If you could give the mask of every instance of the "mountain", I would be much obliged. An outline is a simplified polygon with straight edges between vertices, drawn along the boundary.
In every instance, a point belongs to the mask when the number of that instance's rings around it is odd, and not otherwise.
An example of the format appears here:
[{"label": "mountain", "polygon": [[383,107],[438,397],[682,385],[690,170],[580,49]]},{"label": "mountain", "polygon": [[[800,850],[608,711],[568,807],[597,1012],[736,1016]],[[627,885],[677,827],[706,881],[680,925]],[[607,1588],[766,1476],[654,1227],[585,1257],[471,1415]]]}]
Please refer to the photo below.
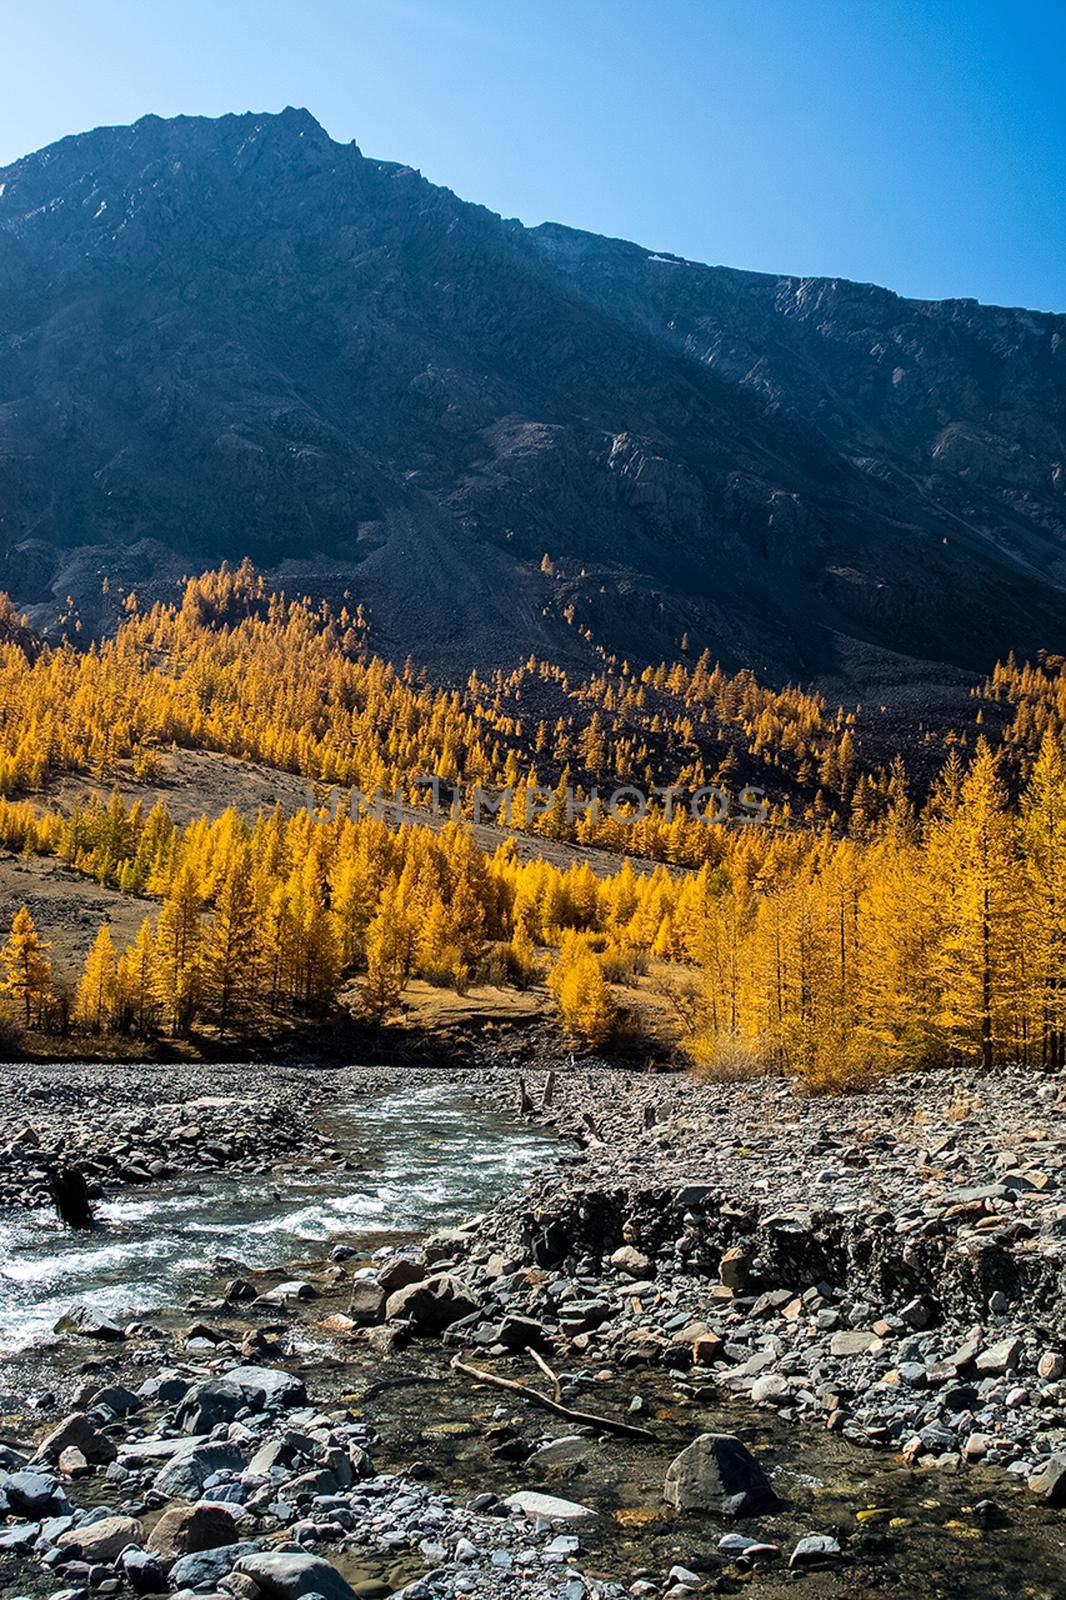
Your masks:
[{"label": "mountain", "polygon": [[459,669],[538,655],[588,654],[589,638],[640,661],[678,655],[680,641],[768,673],[892,685],[952,668],[981,669],[1008,650],[1066,649],[1066,317],[955,301],[928,304],[841,280],[776,277],[704,265],[551,224],[528,229],[431,184],[415,171],[332,141],[307,111],[159,120],[75,135],[0,171],[0,580],[39,626],[76,615],[88,633],[108,625],[127,587],[167,595],[182,571],[249,554],[290,587],[363,601],[379,648]]}]

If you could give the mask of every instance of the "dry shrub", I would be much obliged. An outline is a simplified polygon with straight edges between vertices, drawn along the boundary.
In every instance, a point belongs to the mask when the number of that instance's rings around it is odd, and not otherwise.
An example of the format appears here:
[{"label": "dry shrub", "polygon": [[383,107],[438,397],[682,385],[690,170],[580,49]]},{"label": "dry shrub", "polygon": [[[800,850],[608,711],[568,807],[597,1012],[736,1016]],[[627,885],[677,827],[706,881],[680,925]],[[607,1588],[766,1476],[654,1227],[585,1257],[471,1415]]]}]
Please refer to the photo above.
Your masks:
[{"label": "dry shrub", "polygon": [[869,1092],[878,1087],[892,1069],[892,1062],[883,1043],[857,1033],[844,1038],[818,1040],[812,1050],[798,1065],[798,1073],[807,1091],[813,1095]]},{"label": "dry shrub", "polygon": [[713,1037],[703,1034],[693,1034],[684,1041],[683,1047],[694,1062],[699,1076],[709,1082],[734,1083],[749,1081],[766,1075],[767,1067],[755,1043],[732,1033]]},{"label": "dry shrub", "polygon": [[631,985],[648,971],[648,952],[631,944],[610,940],[604,944],[601,960],[604,975],[608,982],[626,985]]}]

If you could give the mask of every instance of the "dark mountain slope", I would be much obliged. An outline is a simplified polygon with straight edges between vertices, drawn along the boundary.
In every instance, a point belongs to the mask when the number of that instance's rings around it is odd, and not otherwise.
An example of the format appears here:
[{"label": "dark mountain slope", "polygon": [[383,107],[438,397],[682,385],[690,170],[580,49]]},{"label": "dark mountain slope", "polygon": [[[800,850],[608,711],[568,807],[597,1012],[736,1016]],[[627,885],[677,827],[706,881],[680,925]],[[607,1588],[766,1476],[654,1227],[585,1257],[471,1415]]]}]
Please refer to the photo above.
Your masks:
[{"label": "dark mountain slope", "polygon": [[[549,226],[529,231],[429,184],[416,173],[334,143],[305,111],[271,116],[157,120],[76,136],[0,171],[0,579],[41,623],[73,594],[88,625],[101,625],[121,583],[157,588],[191,565],[248,554],[305,588],[348,589],[368,604],[381,646],[457,666],[584,648],[564,612],[610,646],[644,659],[676,653],[679,638],[775,673],[899,677],[909,656],[978,667],[1006,649],[1064,648],[1064,318],[954,304],[926,306],[855,284],[778,279],[663,260],[638,247]],[[118,578],[111,601],[99,595],[101,575]]]}]

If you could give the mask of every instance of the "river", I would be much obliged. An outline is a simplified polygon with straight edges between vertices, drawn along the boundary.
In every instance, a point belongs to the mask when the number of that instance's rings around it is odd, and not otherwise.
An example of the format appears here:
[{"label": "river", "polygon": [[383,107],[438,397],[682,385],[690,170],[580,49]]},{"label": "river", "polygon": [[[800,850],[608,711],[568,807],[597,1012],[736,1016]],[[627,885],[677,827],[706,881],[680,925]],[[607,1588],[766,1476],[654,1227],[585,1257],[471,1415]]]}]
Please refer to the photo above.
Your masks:
[{"label": "river", "polygon": [[377,1242],[421,1234],[484,1208],[514,1184],[522,1184],[557,1148],[542,1131],[512,1122],[444,1083],[392,1091],[332,1107],[324,1121],[339,1147],[350,1153],[349,1170],[290,1171],[259,1179],[218,1176],[130,1191],[97,1207],[101,1228],[91,1233],[70,1232],[44,1212],[0,1212],[0,1359],[50,1343],[57,1318],[74,1305],[84,1305],[121,1323],[146,1310],[178,1305],[202,1287],[217,1257],[234,1257],[250,1267],[267,1267],[304,1255],[322,1255],[340,1240],[372,1250]]}]

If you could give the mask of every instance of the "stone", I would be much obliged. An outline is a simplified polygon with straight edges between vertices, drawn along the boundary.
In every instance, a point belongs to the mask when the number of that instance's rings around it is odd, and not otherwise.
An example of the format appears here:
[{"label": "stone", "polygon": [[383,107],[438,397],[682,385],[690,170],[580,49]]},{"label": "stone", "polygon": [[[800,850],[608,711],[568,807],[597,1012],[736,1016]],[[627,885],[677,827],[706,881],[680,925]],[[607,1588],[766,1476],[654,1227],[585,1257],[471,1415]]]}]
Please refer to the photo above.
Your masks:
[{"label": "stone", "polygon": [[802,1537],[797,1543],[790,1557],[789,1564],[790,1568],[814,1565],[826,1561],[837,1560],[841,1555],[841,1548],[837,1540],[829,1535],[815,1534]]},{"label": "stone", "polygon": [[29,1517],[43,1517],[52,1509],[61,1489],[55,1479],[45,1474],[28,1470],[22,1470],[0,1478],[0,1491],[13,1514]]},{"label": "stone", "polygon": [[117,1449],[110,1439],[100,1432],[83,1412],[74,1412],[62,1420],[45,1438],[38,1447],[33,1457],[35,1463],[58,1464],[62,1452],[70,1448],[79,1450],[91,1465],[105,1465],[116,1459]]},{"label": "stone", "polygon": [[612,1253],[609,1259],[610,1265],[618,1271],[635,1280],[647,1279],[651,1275],[652,1265],[650,1258],[630,1245],[623,1245]]},{"label": "stone", "polygon": [[1061,1377],[1066,1369],[1066,1359],[1059,1351],[1046,1351],[1040,1357],[1037,1364],[1037,1373],[1040,1378],[1049,1381],[1054,1381]]},{"label": "stone", "polygon": [[1017,1366],[1021,1353],[1021,1341],[1013,1337],[1008,1337],[989,1347],[982,1350],[976,1355],[974,1364],[978,1372],[987,1375],[1003,1375]]},{"label": "stone", "polygon": [[307,1404],[306,1387],[300,1378],[281,1369],[263,1366],[242,1366],[231,1370],[225,1374],[225,1381],[251,1396],[263,1393],[266,1405],[293,1408]]},{"label": "stone", "polygon": [[82,1524],[60,1535],[55,1544],[62,1550],[89,1563],[115,1563],[128,1546],[141,1546],[143,1533],[141,1522],[131,1517],[118,1515],[105,1517],[95,1522]]},{"label": "stone", "polygon": [[59,1469],[66,1477],[77,1478],[89,1475],[92,1469],[83,1452],[75,1446],[68,1446],[62,1452],[59,1458]]},{"label": "stone", "polygon": [[521,1490],[507,1497],[503,1503],[510,1508],[518,1511],[531,1520],[541,1518],[551,1523],[568,1523],[596,1519],[597,1512],[576,1502],[538,1492]]},{"label": "stone", "polygon": [[310,1301],[318,1298],[318,1292],[312,1284],[303,1280],[291,1280],[279,1284],[259,1297],[261,1303],[285,1307],[289,1305]]},{"label": "stone", "polygon": [[448,1274],[440,1274],[398,1290],[389,1296],[386,1306],[386,1315],[389,1321],[402,1320],[410,1321],[417,1332],[431,1336],[438,1336],[454,1323],[476,1310],[476,1304],[455,1278]]},{"label": "stone", "polygon": [[218,1548],[237,1542],[237,1525],[234,1515],[222,1504],[210,1503],[177,1504],[167,1507],[153,1528],[146,1545],[147,1551],[167,1561],[190,1553]]},{"label": "stone", "polygon": [[719,1265],[719,1277],[722,1284],[740,1294],[746,1293],[750,1280],[751,1257],[747,1251],[737,1246],[726,1251],[721,1258]]},{"label": "stone", "polygon": [[537,1466],[557,1466],[568,1465],[587,1460],[597,1449],[595,1440],[579,1435],[568,1435],[557,1438],[538,1448],[530,1459]]},{"label": "stone", "polygon": [[355,1325],[362,1327],[373,1326],[383,1321],[387,1297],[384,1288],[375,1279],[356,1279],[353,1284],[347,1313]]},{"label": "stone", "polygon": [[236,1368],[222,1376],[193,1385],[181,1403],[177,1414],[178,1424],[190,1434],[208,1434],[220,1423],[232,1421],[241,1410],[261,1411],[270,1407],[293,1407],[306,1403],[306,1388],[301,1380],[282,1370],[267,1367],[245,1366]]},{"label": "stone", "polygon": [[251,1578],[257,1586],[264,1600],[309,1600],[314,1595],[323,1600],[355,1600],[355,1592],[334,1566],[320,1557],[308,1554],[276,1551],[258,1553],[242,1557],[236,1564],[236,1573]]},{"label": "stone", "polygon": [[754,1403],[774,1405],[787,1403],[791,1396],[790,1386],[786,1378],[778,1373],[771,1372],[757,1377],[751,1388],[751,1398]]},{"label": "stone", "polygon": [[1027,1479],[1028,1488],[1051,1506],[1066,1506],[1066,1455],[1057,1455],[1052,1457]]},{"label": "stone", "polygon": [[250,1541],[242,1541],[236,1544],[188,1554],[178,1559],[171,1568],[168,1576],[171,1587],[177,1589],[184,1588],[198,1590],[207,1585],[216,1585],[229,1576],[237,1562],[243,1557],[255,1552],[256,1546]]},{"label": "stone", "polygon": [[168,1498],[198,1500],[207,1480],[219,1471],[240,1471],[244,1463],[243,1454],[237,1446],[229,1444],[191,1443],[188,1449],[178,1452],[160,1470],[152,1484],[156,1492]]},{"label": "stone", "polygon": [[899,1315],[908,1326],[917,1331],[927,1329],[933,1323],[935,1315],[935,1309],[931,1301],[925,1295],[918,1295],[908,1302],[900,1310]]},{"label": "stone", "polygon": [[869,1330],[849,1329],[834,1333],[830,1343],[830,1354],[835,1357],[850,1357],[859,1356],[867,1353],[879,1345],[880,1341],[875,1333]]},{"label": "stone", "polygon": [[33,1548],[39,1538],[39,1526],[37,1522],[27,1522],[0,1529],[0,1552],[11,1552],[26,1556]]},{"label": "stone", "polygon": [[133,1413],[140,1409],[142,1401],[137,1395],[121,1384],[107,1386],[94,1392],[91,1401],[92,1407],[103,1406],[116,1415],[122,1417]]},{"label": "stone", "polygon": [[76,1306],[63,1314],[56,1323],[53,1331],[59,1334],[70,1334],[89,1339],[105,1342],[116,1342],[125,1339],[125,1331],[109,1319],[84,1306]]},{"label": "stone", "polygon": [[550,1351],[552,1346],[550,1338],[541,1323],[530,1317],[514,1315],[507,1315],[502,1320],[497,1331],[497,1340],[509,1350],[518,1351],[532,1348],[543,1351]]},{"label": "stone", "polygon": [[993,1441],[988,1435],[978,1432],[973,1432],[967,1438],[962,1447],[962,1456],[969,1462],[982,1461],[992,1447]]},{"label": "stone", "polygon": [[407,1256],[399,1255],[394,1257],[378,1270],[377,1277],[379,1284],[388,1297],[399,1290],[426,1279],[426,1267],[421,1263]]},{"label": "stone", "polygon": [[707,1331],[697,1336],[693,1341],[692,1360],[696,1365],[705,1366],[711,1366],[722,1357],[725,1346],[724,1340],[717,1334],[711,1331]]},{"label": "stone", "polygon": [[166,1590],[167,1581],[163,1568],[155,1557],[140,1549],[133,1547],[123,1553],[120,1563],[121,1569],[129,1584],[136,1594],[157,1595]]},{"label": "stone", "polygon": [[664,1499],[678,1510],[707,1510],[729,1515],[754,1515],[777,1504],[764,1470],[739,1439],[729,1434],[704,1433],[676,1457],[667,1472],[663,1493]]}]

